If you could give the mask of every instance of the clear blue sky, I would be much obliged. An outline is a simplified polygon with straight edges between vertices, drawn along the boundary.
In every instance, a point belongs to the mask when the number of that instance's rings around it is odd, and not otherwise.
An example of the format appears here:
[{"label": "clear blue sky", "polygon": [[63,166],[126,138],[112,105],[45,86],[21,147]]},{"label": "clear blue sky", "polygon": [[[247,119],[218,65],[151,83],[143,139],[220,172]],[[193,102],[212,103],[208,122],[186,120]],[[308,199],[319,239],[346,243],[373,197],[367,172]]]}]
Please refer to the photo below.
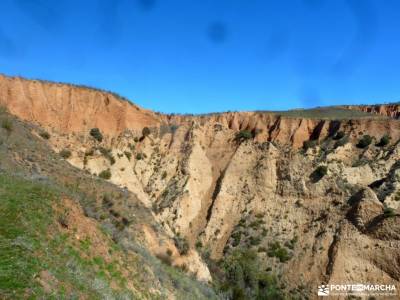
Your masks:
[{"label": "clear blue sky", "polygon": [[400,1],[392,0],[275,0],[82,0],[0,0],[0,72],[5,74],[83,84],[115,91],[143,107],[163,112],[198,113],[232,110],[276,110],[323,105],[390,102],[400,100]]}]

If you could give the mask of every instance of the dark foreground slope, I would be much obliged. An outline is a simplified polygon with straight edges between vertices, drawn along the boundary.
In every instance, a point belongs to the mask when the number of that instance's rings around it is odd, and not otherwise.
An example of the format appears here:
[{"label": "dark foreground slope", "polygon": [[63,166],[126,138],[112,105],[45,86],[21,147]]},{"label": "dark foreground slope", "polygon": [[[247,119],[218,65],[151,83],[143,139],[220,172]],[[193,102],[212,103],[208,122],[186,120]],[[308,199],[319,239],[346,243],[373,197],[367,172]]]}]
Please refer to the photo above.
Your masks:
[{"label": "dark foreground slope", "polygon": [[[162,235],[149,211],[129,192],[88,174],[71,166],[45,144],[42,137],[33,134],[37,128],[16,119],[2,111],[0,117],[0,299],[36,298],[73,299],[163,299],[173,297],[179,299],[208,299],[216,297],[210,288],[187,276],[179,270],[165,264],[150,254],[141,242],[141,231],[135,229],[144,224],[152,226],[157,233]],[[126,201],[130,203],[131,210],[118,211],[118,205]]]}]

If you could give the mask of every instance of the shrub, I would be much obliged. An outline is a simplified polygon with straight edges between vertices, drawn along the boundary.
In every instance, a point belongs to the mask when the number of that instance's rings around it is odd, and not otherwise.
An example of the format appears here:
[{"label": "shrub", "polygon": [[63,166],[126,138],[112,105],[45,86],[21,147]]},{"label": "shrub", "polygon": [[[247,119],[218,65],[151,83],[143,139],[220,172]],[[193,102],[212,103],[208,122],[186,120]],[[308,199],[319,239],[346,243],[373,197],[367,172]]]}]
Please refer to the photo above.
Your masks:
[{"label": "shrub", "polygon": [[201,249],[202,247],[203,246],[201,241],[197,241],[195,245],[195,246],[197,249]]},{"label": "shrub", "polygon": [[50,138],[50,134],[49,133],[45,131],[41,131],[39,134],[42,138],[48,140]]},{"label": "shrub", "polygon": [[327,166],[318,166],[315,170],[310,176],[313,181],[316,182],[323,178],[327,173],[328,169]]},{"label": "shrub", "polygon": [[145,137],[149,135],[150,135],[151,132],[149,128],[148,127],[144,127],[142,130],[142,136]]},{"label": "shrub", "polygon": [[129,161],[131,160],[131,156],[132,156],[131,152],[125,151],[124,152],[125,155]]},{"label": "shrub", "polygon": [[290,260],[291,257],[286,248],[281,246],[279,242],[275,241],[277,242],[272,243],[269,248],[267,253],[269,257],[276,257],[278,258],[280,262],[285,262],[289,260]]},{"label": "shrub", "polygon": [[222,285],[222,292],[226,292],[228,296],[222,298],[233,299],[263,299],[267,300],[272,299],[277,300],[286,299],[283,295],[283,291],[280,289],[278,281],[274,275],[266,273],[265,271],[261,269],[261,265],[258,260],[256,252],[251,250],[235,250],[232,254],[228,256],[222,264],[225,275],[224,281]]},{"label": "shrub", "polygon": [[115,159],[112,154],[110,149],[105,149],[104,147],[100,147],[99,150],[106,159],[108,159],[111,165],[115,164]]},{"label": "shrub", "polygon": [[188,253],[189,249],[189,245],[186,239],[179,236],[178,236],[174,238],[175,247],[176,246],[178,250],[181,255],[186,255]]},{"label": "shrub", "polygon": [[231,236],[233,240],[232,245],[234,247],[238,246],[240,244],[241,238],[241,234],[243,234],[239,231],[236,232],[231,235]]},{"label": "shrub", "polygon": [[394,209],[389,207],[388,207],[384,209],[384,216],[387,218],[396,216],[396,213]]},{"label": "shrub", "polygon": [[165,179],[167,176],[167,172],[165,171],[163,172],[161,177],[163,178],[161,179]]},{"label": "shrub", "polygon": [[111,171],[108,169],[101,171],[98,176],[103,179],[106,179],[107,180],[111,178]]},{"label": "shrub", "polygon": [[343,131],[339,131],[334,135],[333,139],[335,140],[339,140],[343,138],[344,136],[345,138],[345,133]]},{"label": "shrub", "polygon": [[70,150],[66,149],[64,149],[60,151],[59,154],[62,158],[67,159],[72,156],[70,155],[72,154]]},{"label": "shrub", "polygon": [[141,153],[137,153],[136,156],[136,160],[140,160],[143,159],[143,154]]},{"label": "shrub", "polygon": [[237,132],[235,136],[235,140],[236,142],[240,142],[253,138],[253,134],[248,130],[242,130],[238,132]]},{"label": "shrub", "polygon": [[340,140],[336,141],[336,142],[334,146],[335,149],[339,147],[343,146],[349,142],[349,138],[346,136],[342,137]]},{"label": "shrub", "polygon": [[11,132],[13,127],[12,121],[10,119],[6,118],[7,119],[3,119],[1,123],[2,128],[8,131],[9,132]]},{"label": "shrub", "polygon": [[99,129],[100,128],[92,128],[90,131],[90,135],[99,142],[102,142],[103,138],[103,136]]},{"label": "shrub", "polygon": [[357,147],[362,149],[368,147],[372,142],[372,137],[369,135],[364,135],[359,141],[357,145],[356,145]]},{"label": "shrub", "polygon": [[303,149],[306,151],[311,148],[315,147],[316,146],[318,141],[316,140],[307,140],[309,141],[304,141],[303,144]]},{"label": "shrub", "polygon": [[380,140],[379,143],[376,144],[376,146],[381,147],[383,147],[389,144],[390,143],[390,139],[391,139],[389,135],[385,134]]}]

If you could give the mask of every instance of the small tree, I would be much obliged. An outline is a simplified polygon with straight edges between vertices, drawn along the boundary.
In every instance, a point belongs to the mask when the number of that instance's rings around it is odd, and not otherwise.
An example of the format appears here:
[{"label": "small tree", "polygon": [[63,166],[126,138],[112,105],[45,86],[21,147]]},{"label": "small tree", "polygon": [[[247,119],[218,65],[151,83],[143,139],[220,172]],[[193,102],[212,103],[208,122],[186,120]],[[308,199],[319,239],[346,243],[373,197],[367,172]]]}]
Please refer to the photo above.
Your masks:
[{"label": "small tree", "polygon": [[102,142],[103,138],[103,136],[99,129],[100,128],[92,128],[90,131],[90,135],[99,142]]},{"label": "small tree", "polygon": [[240,142],[253,138],[253,134],[248,130],[242,130],[238,132],[237,132],[235,136],[235,141]]},{"label": "small tree", "polygon": [[67,149],[64,149],[60,151],[59,154],[62,158],[67,159],[70,157],[71,157],[71,151]]},{"label": "small tree", "polygon": [[45,131],[41,131],[39,134],[42,138],[48,140],[50,138],[50,134],[49,133]]},{"label": "small tree", "polygon": [[328,170],[327,166],[318,166],[315,170],[310,176],[311,179],[315,182],[319,181],[320,180],[326,175]]},{"label": "small tree", "polygon": [[107,170],[104,170],[99,173],[99,177],[103,179],[107,180],[111,178],[111,171],[109,169],[105,169]]},{"label": "small tree", "polygon": [[357,145],[355,145],[359,148],[363,149],[369,146],[372,142],[372,137],[369,135],[364,135],[359,141]]},{"label": "small tree", "polygon": [[1,127],[9,132],[11,132],[13,127],[12,121],[10,119],[6,118],[4,119],[3,119],[1,123]]},{"label": "small tree", "polygon": [[149,135],[150,135],[151,132],[149,128],[148,127],[144,127],[142,130],[142,136],[145,137]]},{"label": "small tree", "polygon": [[129,161],[131,160],[131,156],[132,156],[131,152],[125,151],[124,152],[125,155]]},{"label": "small tree", "polygon": [[186,255],[188,253],[189,249],[189,245],[186,239],[179,236],[176,236],[174,239],[175,246],[176,246],[179,251],[180,254],[182,255]]},{"label": "small tree", "polygon": [[376,146],[381,147],[383,147],[389,144],[390,143],[390,139],[391,139],[389,135],[385,134],[380,140],[379,143],[376,144]]},{"label": "small tree", "polygon": [[334,140],[338,140],[342,139],[345,135],[346,134],[342,131],[338,131],[334,136],[333,138]]},{"label": "small tree", "polygon": [[306,151],[311,148],[315,147],[317,144],[317,140],[307,140],[309,141],[304,141],[303,144],[303,149]]}]

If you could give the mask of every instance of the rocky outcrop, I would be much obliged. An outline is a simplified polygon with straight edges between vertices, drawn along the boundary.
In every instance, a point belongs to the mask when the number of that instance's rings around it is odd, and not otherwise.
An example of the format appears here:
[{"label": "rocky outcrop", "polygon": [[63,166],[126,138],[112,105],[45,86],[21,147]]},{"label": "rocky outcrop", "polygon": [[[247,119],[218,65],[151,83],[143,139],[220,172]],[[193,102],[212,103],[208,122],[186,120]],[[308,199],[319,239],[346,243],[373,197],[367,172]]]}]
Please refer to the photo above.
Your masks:
[{"label": "rocky outcrop", "polygon": [[121,133],[124,129],[140,130],[145,126],[154,126],[158,124],[157,117],[154,113],[143,109],[121,98],[115,94],[98,90],[66,84],[46,82],[35,80],[27,80],[17,77],[7,77],[0,74],[0,105],[6,106],[9,112],[26,121],[37,123],[44,127],[52,129],[62,133],[81,132],[86,132],[92,128],[97,127],[103,132],[110,135],[115,135]]},{"label": "rocky outcrop", "polygon": [[377,114],[397,119],[399,119],[400,115],[400,104],[396,103],[391,104],[371,105],[363,105],[343,106],[343,107],[347,109],[362,111],[364,112]]},{"label": "rocky outcrop", "polygon": [[[139,132],[145,127],[154,127],[176,125],[186,125],[196,122],[201,125],[208,124],[220,124],[234,131],[245,130],[251,131],[255,137],[256,141],[262,142],[269,141],[291,145],[296,148],[300,148],[306,140],[321,140],[333,135],[338,131],[343,131],[351,137],[356,138],[360,132],[367,132],[378,139],[385,134],[389,134],[395,139],[399,138],[399,123],[391,119],[378,120],[365,118],[351,119],[343,118],[339,113],[326,119],[308,118],[294,115],[288,116],[284,114],[265,112],[232,112],[197,116],[181,115],[167,115],[157,114],[139,107],[113,93],[74,85],[22,79],[18,77],[7,77],[0,74],[0,104],[6,107],[11,113],[24,120],[36,123],[46,128],[62,133],[87,133],[91,128],[98,127],[104,134],[113,138],[128,130]],[[386,105],[375,109],[375,106],[351,106],[345,107],[372,113],[378,113],[386,116],[399,117],[398,105]]]}]

